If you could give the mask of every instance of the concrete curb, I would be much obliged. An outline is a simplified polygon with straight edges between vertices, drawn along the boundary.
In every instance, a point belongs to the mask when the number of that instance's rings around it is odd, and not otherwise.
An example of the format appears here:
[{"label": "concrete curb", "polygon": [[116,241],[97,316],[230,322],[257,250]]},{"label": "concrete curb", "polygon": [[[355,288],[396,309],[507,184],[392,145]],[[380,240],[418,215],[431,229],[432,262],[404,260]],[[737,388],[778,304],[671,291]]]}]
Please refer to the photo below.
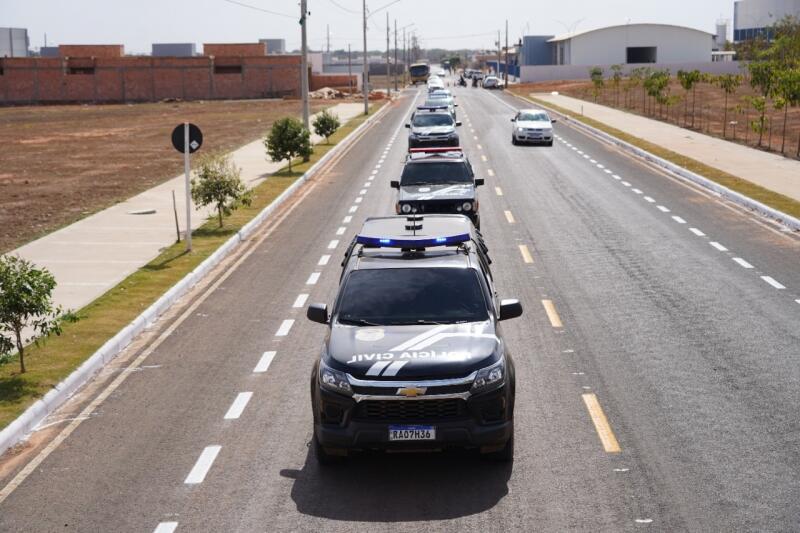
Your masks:
[{"label": "concrete curb", "polygon": [[[775,220],[794,231],[800,231],[800,220],[790,215],[773,208],[671,162],[596,128],[584,123],[579,120],[559,112],[545,104],[531,102],[544,107],[567,123],[591,135],[620,148],[624,151],[667,171],[683,180],[698,185],[715,193],[741,206],[754,211],[764,216]],[[517,95],[512,95],[518,98],[524,98]]]},{"label": "concrete curb", "polygon": [[361,124],[344,139],[327,153],[264,209],[212,254],[171,288],[130,323],[104,344],[65,379],[27,409],[16,419],[0,432],[0,456],[8,449],[24,439],[48,416],[59,407],[108,363],[116,357],[131,341],[148,327],[180,298],[184,295],[226,257],[243,242],[279,207],[289,198],[325,164],[336,154],[351,144],[357,134],[384,115],[390,107],[390,102],[380,110]]}]

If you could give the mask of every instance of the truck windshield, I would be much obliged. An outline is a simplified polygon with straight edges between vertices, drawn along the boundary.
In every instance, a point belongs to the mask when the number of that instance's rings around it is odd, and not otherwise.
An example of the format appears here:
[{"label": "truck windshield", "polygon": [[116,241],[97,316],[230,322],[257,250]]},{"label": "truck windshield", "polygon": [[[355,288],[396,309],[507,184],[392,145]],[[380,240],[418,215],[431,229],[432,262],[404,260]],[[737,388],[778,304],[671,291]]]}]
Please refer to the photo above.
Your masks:
[{"label": "truck windshield", "polygon": [[426,76],[429,74],[430,70],[429,66],[425,65],[412,65],[409,69],[411,76]]},{"label": "truck windshield", "polygon": [[472,177],[466,164],[461,162],[420,162],[407,164],[404,169],[401,178],[401,186],[426,185],[452,184],[459,183],[472,183]]},{"label": "truck windshield", "polygon": [[453,120],[451,114],[439,113],[416,113],[413,119],[413,127],[449,126],[453,126]]},{"label": "truck windshield", "polygon": [[488,319],[487,306],[477,272],[470,268],[400,268],[396,269],[370,269],[353,271],[346,280],[337,305],[337,318],[340,323],[359,325],[408,325],[424,323],[437,323],[448,324],[484,321]]}]

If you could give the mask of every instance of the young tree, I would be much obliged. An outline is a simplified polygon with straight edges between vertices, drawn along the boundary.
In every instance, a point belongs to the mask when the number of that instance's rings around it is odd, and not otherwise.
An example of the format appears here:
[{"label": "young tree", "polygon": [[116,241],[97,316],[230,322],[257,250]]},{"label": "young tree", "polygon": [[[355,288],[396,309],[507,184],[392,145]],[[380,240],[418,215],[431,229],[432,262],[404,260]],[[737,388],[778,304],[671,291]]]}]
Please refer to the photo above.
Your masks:
[{"label": "young tree", "polygon": [[335,133],[341,125],[339,117],[325,109],[323,112],[316,116],[313,122],[313,127],[316,134],[325,138],[328,145],[329,143],[329,137]]},{"label": "young tree", "polygon": [[[53,306],[52,293],[56,285],[56,281],[50,272],[45,269],[37,269],[33,263],[19,257],[7,255],[0,257],[0,355],[9,356],[15,348],[19,356],[20,372],[25,374],[25,346],[32,341],[39,343],[41,339],[51,334],[60,335],[63,320],[74,321],[78,318],[68,312],[64,312],[60,306]],[[23,331],[30,328],[32,336],[25,339]]]},{"label": "young tree", "polygon": [[696,86],[701,80],[701,74],[699,70],[685,71],[679,70],[677,74],[678,79],[682,87],[685,91],[684,112],[684,126],[688,120],[686,118],[689,92],[692,92],[692,118],[691,127],[695,128],[695,115],[696,93]]},{"label": "young tree", "polygon": [[800,105],[800,67],[795,68],[790,68],[782,70],[778,75],[776,86],[776,91],[778,98],[781,102],[784,113],[782,137],[781,152],[785,154],[786,127],[787,129],[788,113],[789,107],[795,107]]},{"label": "young tree", "polygon": [[304,128],[302,124],[297,118],[287,117],[277,121],[273,124],[270,132],[264,142],[268,155],[272,161],[276,161],[289,160],[289,171],[291,171],[293,159],[300,156],[307,159],[313,152],[310,142],[310,132]]},{"label": "young tree", "polygon": [[763,96],[748,96],[747,100],[757,114],[756,118],[748,123],[751,130],[759,135],[758,146],[762,147],[763,133],[766,131],[769,119],[766,117],[767,99]]},{"label": "young tree", "polygon": [[623,68],[622,65],[616,64],[610,67],[612,71],[612,82],[614,87],[615,95],[615,106],[619,108],[619,90],[622,79],[623,78],[622,73]]},{"label": "young tree", "polygon": [[729,96],[734,95],[742,82],[742,78],[740,75],[728,74],[723,74],[716,78],[716,82],[724,92],[723,130],[723,138],[725,138],[727,134],[727,125],[728,103]]},{"label": "young tree", "polygon": [[643,67],[638,67],[630,70],[629,74],[624,86],[624,90],[626,94],[626,106],[631,108],[630,92],[635,90],[642,84],[643,74],[644,70]]},{"label": "young tree", "polygon": [[595,104],[598,100],[598,97],[604,85],[603,69],[596,66],[589,69],[590,76],[593,86],[593,93]]},{"label": "young tree", "polygon": [[759,134],[758,146],[762,147],[763,135],[766,128],[767,119],[765,115],[767,110],[766,99],[773,95],[777,74],[779,67],[775,62],[771,61],[756,61],[749,63],[747,67],[750,73],[750,85],[760,92],[760,97],[756,99],[751,99],[750,101],[760,114],[758,121],[758,129],[753,130]]},{"label": "young tree", "polygon": [[246,188],[240,176],[240,169],[236,167],[228,155],[211,153],[201,157],[194,177],[191,182],[191,191],[192,197],[196,204],[201,206],[214,205],[216,209],[220,228],[223,226],[223,216],[229,216],[234,210],[243,205],[247,206],[251,204],[251,193]]}]

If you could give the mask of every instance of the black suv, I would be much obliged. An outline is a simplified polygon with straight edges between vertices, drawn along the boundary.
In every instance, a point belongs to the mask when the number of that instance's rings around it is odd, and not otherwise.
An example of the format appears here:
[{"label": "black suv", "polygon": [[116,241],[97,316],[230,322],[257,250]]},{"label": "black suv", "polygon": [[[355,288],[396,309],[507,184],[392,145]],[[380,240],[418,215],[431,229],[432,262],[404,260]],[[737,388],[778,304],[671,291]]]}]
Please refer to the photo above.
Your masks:
[{"label": "black suv", "polygon": [[466,217],[455,215],[426,216],[369,218],[346,252],[338,294],[330,314],[325,304],[311,304],[307,310],[308,319],[329,326],[320,358],[314,365],[311,378],[311,398],[314,425],[313,445],[317,459],[322,465],[337,461],[353,450],[438,450],[450,447],[473,448],[500,461],[513,460],[513,417],[515,394],[514,366],[498,322],[522,315],[522,305],[516,300],[497,300],[485,242]]},{"label": "black suv", "polygon": [[410,129],[408,144],[409,149],[423,147],[443,147],[447,146],[456,147],[460,145],[460,140],[455,128],[462,124],[455,120],[450,112],[446,109],[427,109],[423,107],[415,111],[406,127]]},{"label": "black suv", "polygon": [[396,208],[397,214],[461,214],[470,218],[476,228],[480,229],[479,204],[476,193],[476,187],[484,185],[484,178],[475,178],[472,165],[461,149],[434,148],[432,149],[412,149],[407,157],[400,180],[389,182],[392,188],[398,189]]}]

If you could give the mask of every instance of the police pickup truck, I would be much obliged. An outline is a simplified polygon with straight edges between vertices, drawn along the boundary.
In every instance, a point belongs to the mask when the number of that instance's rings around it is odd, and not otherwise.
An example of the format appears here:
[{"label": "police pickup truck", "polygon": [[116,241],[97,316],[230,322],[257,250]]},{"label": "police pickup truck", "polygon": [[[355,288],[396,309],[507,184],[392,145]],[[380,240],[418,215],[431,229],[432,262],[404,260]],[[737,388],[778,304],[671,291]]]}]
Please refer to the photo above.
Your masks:
[{"label": "police pickup truck", "polygon": [[515,383],[513,359],[503,338],[499,322],[522,315],[522,305],[516,300],[499,300],[496,295],[487,247],[468,219],[457,215],[368,218],[346,252],[338,294],[330,312],[326,304],[311,304],[306,311],[308,319],[328,326],[320,359],[315,362],[311,377],[311,401],[313,413],[313,446],[317,460],[324,465],[340,460],[353,450],[439,450],[450,447],[473,448],[499,461],[513,460]]},{"label": "police pickup truck", "polygon": [[398,189],[396,208],[397,214],[461,214],[470,218],[476,228],[480,229],[479,204],[476,193],[476,187],[484,185],[484,178],[475,178],[472,165],[460,148],[423,148],[411,149],[407,158],[399,181],[390,181],[391,188]]}]

